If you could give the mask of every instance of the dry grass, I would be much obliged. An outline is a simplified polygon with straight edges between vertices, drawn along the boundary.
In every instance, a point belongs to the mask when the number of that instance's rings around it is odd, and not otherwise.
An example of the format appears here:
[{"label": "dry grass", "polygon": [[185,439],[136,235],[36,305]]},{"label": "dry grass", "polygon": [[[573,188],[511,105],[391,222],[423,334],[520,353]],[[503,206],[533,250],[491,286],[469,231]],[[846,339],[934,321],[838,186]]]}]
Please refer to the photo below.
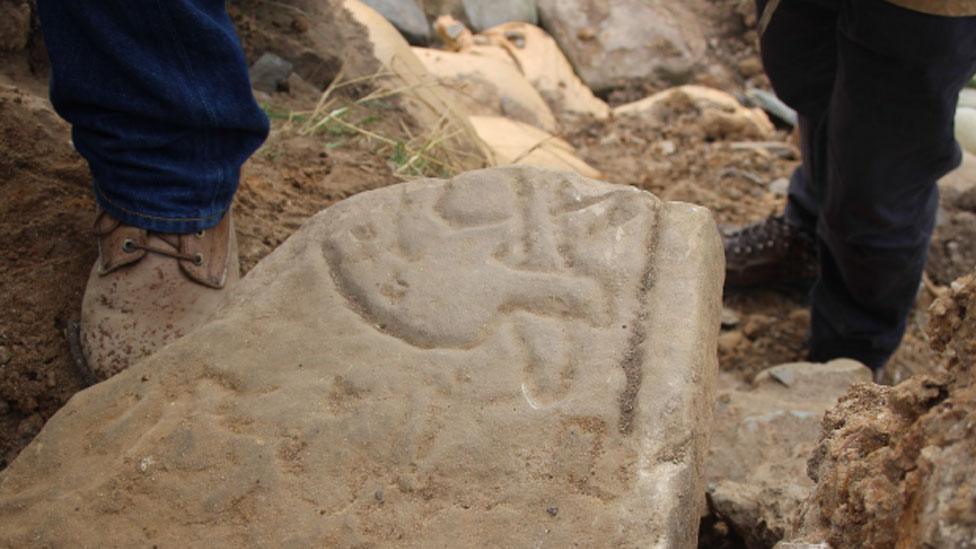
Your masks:
[{"label": "dry grass", "polygon": [[267,109],[270,117],[283,121],[278,131],[293,131],[306,136],[321,136],[327,148],[338,148],[348,145],[351,140],[361,140],[374,147],[377,154],[386,158],[394,175],[404,180],[428,177],[451,177],[464,171],[474,164],[486,164],[485,158],[458,146],[466,130],[457,126],[446,113],[432,127],[417,129],[415,124],[398,104],[399,100],[408,96],[416,101],[421,95],[414,93],[420,86],[405,86],[387,90],[379,83],[388,81],[395,75],[385,70],[369,76],[356,78],[345,78],[342,72],[322,94],[312,110],[280,113]]}]

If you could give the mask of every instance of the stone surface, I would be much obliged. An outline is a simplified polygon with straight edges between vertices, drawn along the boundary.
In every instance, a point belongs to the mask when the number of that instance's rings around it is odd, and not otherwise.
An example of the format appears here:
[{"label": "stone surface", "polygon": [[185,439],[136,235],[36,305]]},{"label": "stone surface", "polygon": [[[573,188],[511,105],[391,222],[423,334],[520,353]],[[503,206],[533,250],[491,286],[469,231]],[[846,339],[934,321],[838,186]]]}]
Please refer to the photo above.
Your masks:
[{"label": "stone surface", "polygon": [[583,81],[595,91],[599,92],[653,78],[661,78],[674,83],[685,83],[703,58],[706,48],[706,42],[699,20],[684,3],[666,0],[539,0],[538,7],[542,24],[554,37],[573,64]]},{"label": "stone surface", "polygon": [[414,0],[361,0],[367,5],[374,9],[389,21],[396,29],[402,33],[409,43],[416,45],[427,45],[431,37],[431,30],[425,14]]},{"label": "stone surface", "polygon": [[473,29],[479,32],[501,24],[516,21],[521,21],[533,24],[538,23],[538,17],[535,0],[464,0],[463,4],[465,13]]},{"label": "stone surface", "polygon": [[822,438],[809,463],[809,472],[818,484],[804,511],[802,526],[792,537],[796,541],[829,543],[833,547],[972,547],[976,536],[976,371],[976,275],[955,281],[949,294],[939,298],[930,308],[929,336],[934,348],[943,354],[944,364],[927,374],[917,375],[893,388],[868,384],[855,386],[824,418]]},{"label": "stone surface", "polygon": [[815,485],[806,475],[806,462],[819,437],[822,416],[854,383],[871,381],[871,371],[864,366],[851,360],[838,360],[827,364],[794,363],[767,369],[758,375],[751,387],[721,389],[718,393],[714,429],[707,465],[707,492],[711,511],[731,526],[750,548],[769,548],[783,538]]},{"label": "stone surface", "polygon": [[577,156],[574,147],[564,140],[532,126],[503,117],[491,116],[473,116],[470,120],[479,136],[490,148],[498,165],[520,164],[564,171],[572,171],[587,177],[600,178],[602,174]]},{"label": "stone surface", "polygon": [[554,39],[542,29],[530,24],[519,22],[511,22],[491,28],[483,33],[496,44],[504,48],[511,57],[517,61],[518,67],[546,100],[553,111],[559,116],[582,116],[605,120],[609,114],[609,108],[606,103],[595,96],[590,88],[585,85],[575,73],[571,64]]},{"label": "stone surface", "polygon": [[422,180],[358,195],[319,214],[250,273],[217,319],[116,377],[76,395],[0,476],[0,546],[511,546],[603,546],[694,547],[700,513],[703,459],[707,447],[717,362],[714,350],[723,274],[722,250],[714,223],[707,210],[683,203],[663,203],[642,190],[526,168],[469,172],[450,181]]},{"label": "stone surface", "polygon": [[[411,113],[422,128],[440,128],[450,144],[464,150],[474,149],[492,165],[491,151],[480,139],[468,120],[468,111],[456,102],[448,90],[444,89],[427,70],[395,28],[373,9],[356,0],[345,0],[340,4],[355,22],[365,28],[370,50],[369,62],[361,65],[366,66],[376,65],[389,76],[373,79],[374,83],[395,93],[401,106]],[[349,75],[365,76],[363,67]],[[361,57],[362,53],[350,54],[348,58]],[[471,162],[467,160],[463,167],[470,167]]]},{"label": "stone surface", "polygon": [[744,107],[736,98],[723,91],[699,85],[684,85],[665,90],[635,102],[616,107],[613,111],[615,117],[636,116],[648,119],[662,119],[676,110],[686,109],[690,106],[700,111],[702,119],[702,127],[707,137],[725,139],[730,137],[764,139],[771,137],[774,131],[774,127],[766,114],[761,109]]},{"label": "stone surface", "polygon": [[559,129],[556,120],[545,101],[514,63],[509,60],[472,53],[459,53],[423,48],[414,48],[414,52],[428,70],[445,88],[453,93],[455,101],[467,109],[471,114],[503,116],[531,125],[553,134]]},{"label": "stone surface", "polygon": [[961,107],[957,109],[955,117],[955,134],[957,139],[964,150],[971,154],[976,154],[976,108],[965,107]]},{"label": "stone surface", "polygon": [[266,52],[250,67],[249,71],[250,81],[253,88],[268,93],[273,93],[279,91],[284,91],[287,86],[288,78],[292,74],[293,64],[286,60],[270,52]]}]

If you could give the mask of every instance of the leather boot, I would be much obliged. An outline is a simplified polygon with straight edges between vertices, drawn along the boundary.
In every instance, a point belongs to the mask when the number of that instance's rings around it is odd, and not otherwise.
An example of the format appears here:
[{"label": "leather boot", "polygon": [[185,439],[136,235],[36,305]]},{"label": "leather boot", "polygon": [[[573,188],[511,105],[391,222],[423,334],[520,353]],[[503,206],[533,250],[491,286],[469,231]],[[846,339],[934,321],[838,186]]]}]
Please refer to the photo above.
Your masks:
[{"label": "leather boot", "polygon": [[791,225],[781,216],[772,216],[762,221],[736,230],[722,230],[726,259],[726,288],[737,288],[772,285],[808,287],[815,281],[818,274],[818,265],[814,236],[810,231]]},{"label": "leather boot", "polygon": [[159,234],[123,224],[101,211],[95,221],[95,233],[98,239],[99,257],[91,272],[83,300],[80,327],[80,345],[88,370],[99,380],[107,379],[203,323],[219,305],[229,289],[239,279],[239,265],[232,216],[229,212],[216,227],[193,234]]}]

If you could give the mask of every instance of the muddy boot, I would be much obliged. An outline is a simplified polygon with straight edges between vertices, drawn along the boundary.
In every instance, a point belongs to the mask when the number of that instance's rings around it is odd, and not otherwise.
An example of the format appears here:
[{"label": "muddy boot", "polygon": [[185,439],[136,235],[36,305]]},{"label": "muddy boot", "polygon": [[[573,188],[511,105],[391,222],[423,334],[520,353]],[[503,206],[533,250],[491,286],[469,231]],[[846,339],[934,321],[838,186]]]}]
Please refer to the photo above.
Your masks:
[{"label": "muddy boot", "polygon": [[217,227],[194,234],[160,234],[125,225],[101,211],[96,219],[95,230],[99,246],[99,257],[91,273],[83,300],[80,327],[80,346],[87,368],[96,380],[107,379],[168,343],[184,335],[205,321],[217,307],[239,277],[239,263],[231,213],[227,214]]},{"label": "muddy boot", "polygon": [[770,285],[809,288],[817,277],[818,269],[814,236],[811,232],[788,224],[782,216],[771,216],[765,220],[736,230],[722,230],[726,257],[726,288],[739,288]]}]

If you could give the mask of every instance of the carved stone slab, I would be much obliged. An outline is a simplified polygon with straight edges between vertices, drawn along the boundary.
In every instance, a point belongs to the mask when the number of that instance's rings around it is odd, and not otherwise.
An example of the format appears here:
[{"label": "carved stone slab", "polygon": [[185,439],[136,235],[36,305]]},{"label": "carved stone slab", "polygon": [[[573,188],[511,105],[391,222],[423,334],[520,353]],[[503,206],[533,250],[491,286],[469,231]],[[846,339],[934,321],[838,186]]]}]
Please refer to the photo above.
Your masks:
[{"label": "carved stone slab", "polygon": [[715,351],[723,267],[720,242],[708,211],[688,204],[663,203],[648,193],[565,174],[521,167],[470,172],[449,181],[423,180],[362,194],[320,213],[250,274],[218,319],[111,380],[78,394],[0,477],[0,545],[247,546],[369,546],[390,544],[432,547],[694,546],[703,489],[702,474],[716,370]]}]

